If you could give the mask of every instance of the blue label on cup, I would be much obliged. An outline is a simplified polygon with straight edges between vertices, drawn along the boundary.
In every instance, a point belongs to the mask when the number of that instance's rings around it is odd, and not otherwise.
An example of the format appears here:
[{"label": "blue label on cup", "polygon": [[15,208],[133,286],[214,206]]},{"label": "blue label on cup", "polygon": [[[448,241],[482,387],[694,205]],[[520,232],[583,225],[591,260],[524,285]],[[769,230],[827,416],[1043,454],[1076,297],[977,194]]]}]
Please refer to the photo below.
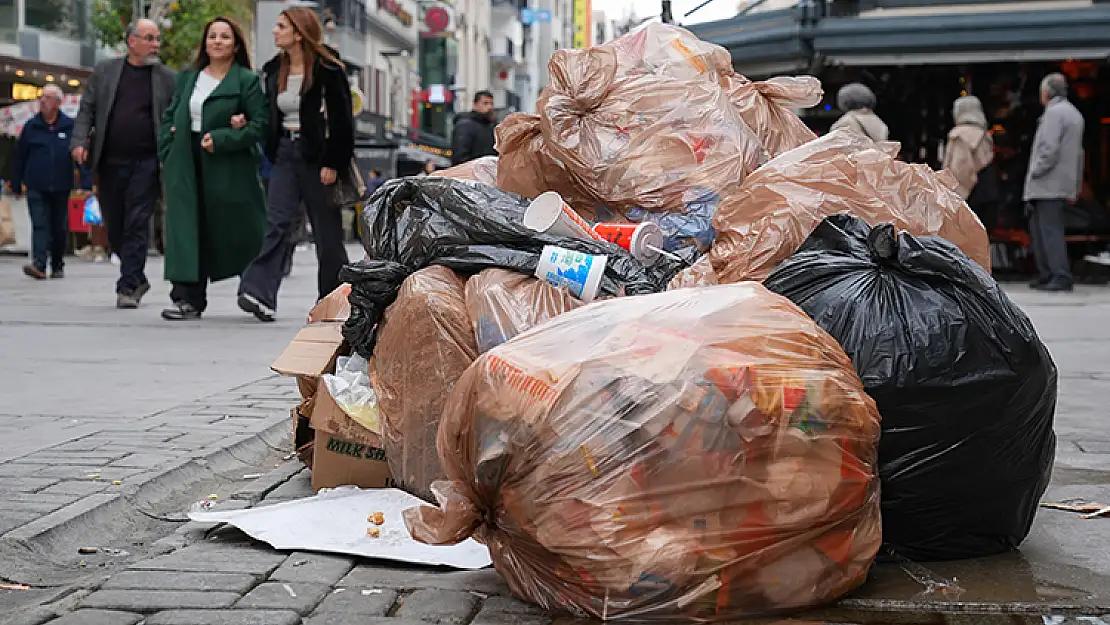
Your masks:
[{"label": "blue label on cup", "polygon": [[576,297],[581,298],[589,276],[598,258],[592,255],[547,245],[543,250],[536,276],[557,287],[566,287]]}]

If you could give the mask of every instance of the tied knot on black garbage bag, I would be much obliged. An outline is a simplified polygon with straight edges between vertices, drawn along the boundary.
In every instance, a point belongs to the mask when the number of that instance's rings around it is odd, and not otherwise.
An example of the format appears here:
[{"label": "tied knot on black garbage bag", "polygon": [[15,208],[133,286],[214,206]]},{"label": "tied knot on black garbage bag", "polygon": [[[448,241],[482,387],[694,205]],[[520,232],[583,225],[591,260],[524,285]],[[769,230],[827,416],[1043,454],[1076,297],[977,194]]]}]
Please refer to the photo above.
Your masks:
[{"label": "tied knot on black garbage bag", "polygon": [[346,266],[340,272],[340,279],[352,285],[349,299],[351,306],[351,313],[344,327],[344,336],[350,345],[366,347],[358,352],[369,358],[377,341],[378,324],[386,308],[395,301],[403,281],[411,273],[405,266],[395,262],[380,260],[368,259]]},{"label": "tied knot on black garbage bag", "polygon": [[877,263],[889,263],[897,259],[898,253],[898,235],[893,225],[889,223],[885,223],[874,227],[868,235],[867,240],[871,252],[871,256]]}]

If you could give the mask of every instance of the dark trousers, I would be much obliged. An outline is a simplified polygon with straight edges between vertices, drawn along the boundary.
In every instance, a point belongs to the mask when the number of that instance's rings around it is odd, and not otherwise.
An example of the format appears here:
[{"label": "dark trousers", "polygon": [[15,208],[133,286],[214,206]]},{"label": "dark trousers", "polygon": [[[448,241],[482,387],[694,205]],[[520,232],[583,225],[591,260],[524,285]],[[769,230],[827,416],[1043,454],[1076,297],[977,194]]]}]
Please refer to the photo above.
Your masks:
[{"label": "dark trousers", "polygon": [[107,158],[100,164],[99,200],[111,247],[121,260],[120,277],[116,286],[117,293],[131,293],[137,288],[148,283],[145,270],[151,235],[151,221],[161,192],[159,166],[156,156],[135,159]]},{"label": "dark trousers", "polygon": [[1051,280],[1071,284],[1073,281],[1065,237],[1064,200],[1031,200],[1032,209],[1029,220],[1029,227],[1035,260],[1040,280],[1045,281]]},{"label": "dark trousers", "polygon": [[34,266],[40,270],[45,271],[47,267],[48,254],[51,268],[54,272],[63,270],[68,234],[68,209],[69,191],[44,191],[28,190],[27,195],[28,206],[33,229],[32,246],[32,261]]},{"label": "dark trousers", "polygon": [[198,278],[196,282],[173,282],[170,294],[171,301],[177,304],[188,303],[202,313],[207,307],[207,295],[208,277],[206,263],[209,252],[206,225],[206,208],[204,196],[204,180],[202,174],[202,156],[203,150],[200,146],[202,135],[195,132],[191,138],[197,194],[197,239],[199,247],[198,252]]},{"label": "dark trousers", "polygon": [[276,311],[278,290],[285,274],[286,262],[291,247],[295,245],[295,233],[300,206],[302,201],[314,234],[318,265],[318,290],[320,299],[339,286],[339,271],[348,261],[343,239],[342,215],[340,209],[331,203],[329,190],[320,181],[320,166],[307,164],[301,156],[298,144],[288,139],[282,139],[271,172],[271,178],[268,190],[268,228],[260,254],[242,275],[239,293],[253,296],[266,306]]}]

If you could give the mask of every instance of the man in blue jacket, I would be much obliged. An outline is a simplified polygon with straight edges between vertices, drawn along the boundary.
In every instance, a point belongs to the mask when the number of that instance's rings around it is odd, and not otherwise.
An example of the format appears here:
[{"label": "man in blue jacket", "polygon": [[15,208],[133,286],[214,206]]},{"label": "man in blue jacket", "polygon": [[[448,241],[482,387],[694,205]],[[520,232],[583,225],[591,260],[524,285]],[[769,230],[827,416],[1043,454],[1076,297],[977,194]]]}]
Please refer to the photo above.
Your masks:
[{"label": "man in blue jacket", "polygon": [[17,196],[21,194],[25,185],[29,210],[33,227],[32,262],[22,269],[26,275],[39,280],[47,278],[46,268],[49,257],[52,278],[62,278],[64,274],[64,255],[67,247],[68,227],[68,202],[74,183],[74,167],[69,148],[75,121],[60,111],[63,94],[57,85],[46,85],[39,100],[40,111],[24,125],[15,154],[11,190]]}]

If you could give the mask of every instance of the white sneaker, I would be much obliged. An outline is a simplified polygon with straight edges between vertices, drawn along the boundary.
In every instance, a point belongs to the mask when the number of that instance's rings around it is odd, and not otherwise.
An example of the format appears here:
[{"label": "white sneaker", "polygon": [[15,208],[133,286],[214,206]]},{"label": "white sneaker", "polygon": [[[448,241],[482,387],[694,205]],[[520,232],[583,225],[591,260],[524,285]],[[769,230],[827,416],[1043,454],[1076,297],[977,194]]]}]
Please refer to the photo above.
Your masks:
[{"label": "white sneaker", "polygon": [[1095,264],[1110,266],[1110,251],[1103,251],[1096,255],[1088,255],[1084,257],[1085,261]]}]

